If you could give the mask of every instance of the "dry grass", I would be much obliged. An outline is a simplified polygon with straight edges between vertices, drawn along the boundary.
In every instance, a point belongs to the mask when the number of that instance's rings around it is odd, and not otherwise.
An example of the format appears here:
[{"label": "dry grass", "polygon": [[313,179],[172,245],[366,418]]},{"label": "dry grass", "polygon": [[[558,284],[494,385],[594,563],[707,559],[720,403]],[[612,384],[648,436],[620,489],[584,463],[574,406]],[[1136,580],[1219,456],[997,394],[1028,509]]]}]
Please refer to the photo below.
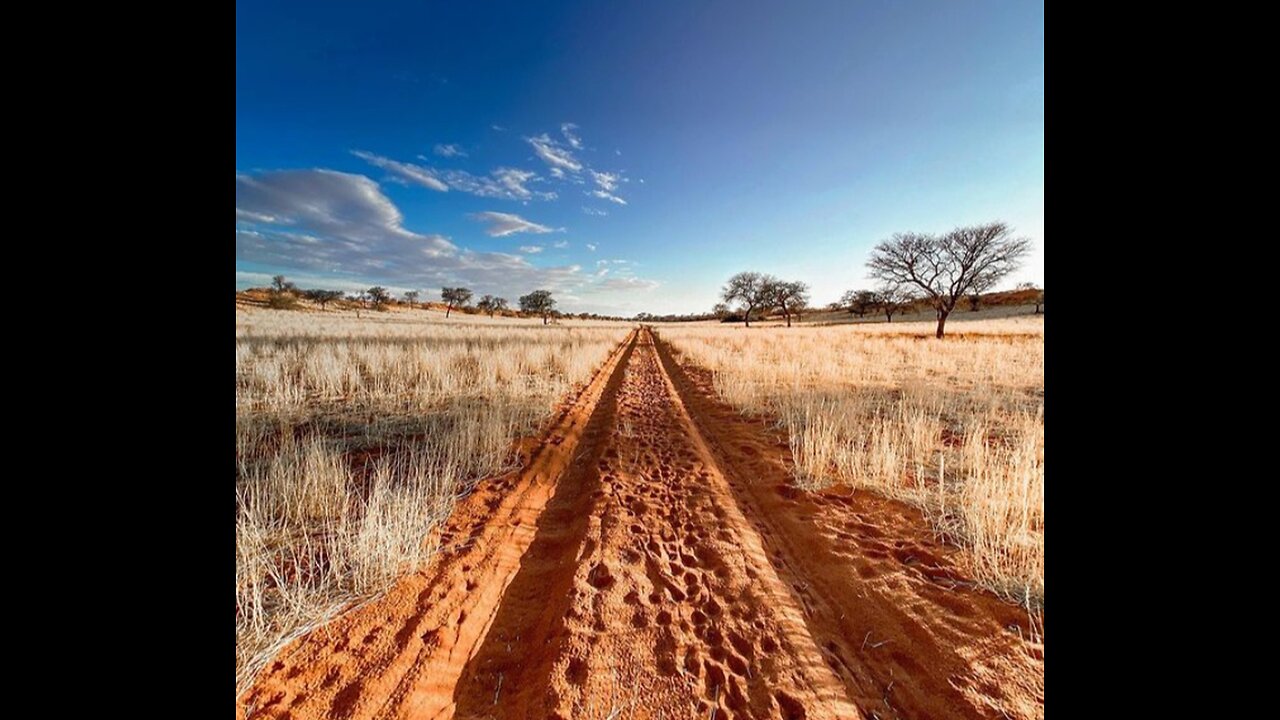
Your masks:
[{"label": "dry grass", "polygon": [[445,322],[429,313],[346,314],[285,313],[238,308],[236,352],[237,417],[236,558],[237,693],[244,689],[256,673],[284,644],[346,607],[377,594],[403,574],[422,566],[435,550],[427,540],[471,482],[509,467],[513,440],[534,430],[574,385],[585,382],[627,332],[626,324],[574,323],[544,328],[539,321],[480,320],[470,316]]},{"label": "dry grass", "polygon": [[922,507],[937,530],[966,549],[976,580],[1036,612],[1044,606],[1043,315],[950,325],[955,335],[941,341],[918,336],[932,334],[932,322],[805,328],[767,328],[664,326],[659,330],[686,358],[713,371],[717,392],[744,412],[776,416],[790,437],[798,484],[811,489],[839,483],[870,488]]}]

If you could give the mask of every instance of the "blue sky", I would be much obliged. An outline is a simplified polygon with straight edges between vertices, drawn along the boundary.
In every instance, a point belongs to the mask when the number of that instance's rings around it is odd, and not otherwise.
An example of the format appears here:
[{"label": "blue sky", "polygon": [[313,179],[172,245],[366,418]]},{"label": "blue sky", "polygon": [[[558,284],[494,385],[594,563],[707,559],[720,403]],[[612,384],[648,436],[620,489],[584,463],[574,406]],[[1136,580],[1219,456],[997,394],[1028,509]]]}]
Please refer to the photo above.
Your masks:
[{"label": "blue sky", "polygon": [[958,225],[1002,219],[1035,242],[1034,256],[1006,285],[1028,280],[1043,284],[1043,3],[898,1],[561,3],[237,2],[236,84],[237,288],[265,285],[280,272],[306,287],[419,289],[435,299],[442,285],[461,285],[510,298],[548,287],[566,311],[684,313],[710,310],[725,279],[739,270],[757,270],[810,283],[815,304],[826,304],[851,287],[868,287],[864,263],[873,244],[897,231],[944,231]]}]

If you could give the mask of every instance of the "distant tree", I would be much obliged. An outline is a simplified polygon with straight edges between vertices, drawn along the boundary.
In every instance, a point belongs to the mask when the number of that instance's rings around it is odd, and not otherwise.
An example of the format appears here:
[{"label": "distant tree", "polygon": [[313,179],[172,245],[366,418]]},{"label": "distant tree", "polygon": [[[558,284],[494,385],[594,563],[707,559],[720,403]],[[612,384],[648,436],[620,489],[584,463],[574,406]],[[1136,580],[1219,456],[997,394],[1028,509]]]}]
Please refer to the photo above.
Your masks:
[{"label": "distant tree", "polygon": [[920,289],[935,311],[938,322],[935,337],[943,338],[947,318],[961,297],[972,292],[975,287],[989,288],[1018,268],[1030,249],[1030,240],[1012,237],[1012,229],[1002,221],[985,224],[958,228],[940,236],[917,233],[899,233],[875,246],[868,262],[871,276],[888,284],[913,286]]},{"label": "distant tree", "polygon": [[549,290],[537,290],[529,294],[520,297],[518,301],[522,312],[541,316],[545,326],[548,321],[548,317],[553,314],[556,302]]},{"label": "distant tree", "polygon": [[442,290],[442,297],[446,304],[446,318],[448,318],[453,308],[468,304],[472,296],[472,290],[461,287],[451,288],[445,286]]},{"label": "distant tree", "polygon": [[771,277],[766,280],[767,291],[772,305],[781,309],[786,320],[787,327],[791,327],[791,316],[793,312],[807,305],[808,297],[808,287],[806,283],[795,281],[782,281]]},{"label": "distant tree", "polygon": [[311,289],[303,292],[303,297],[320,305],[323,310],[328,303],[343,297],[343,292],[335,290]]},{"label": "distant tree", "polygon": [[1032,299],[1035,304],[1035,310],[1033,314],[1041,314],[1043,302],[1043,289],[1039,288],[1034,282],[1024,282],[1017,285],[1016,289],[1020,291],[1035,291]]},{"label": "distant tree", "polygon": [[291,282],[287,282],[284,275],[277,275],[273,277],[267,301],[268,307],[275,309],[295,309],[298,304],[296,286]]},{"label": "distant tree", "polygon": [[389,291],[385,288],[381,286],[375,286],[370,288],[366,291],[367,296],[372,303],[374,309],[380,310],[384,309],[386,304],[391,298]]},{"label": "distant tree", "polygon": [[404,299],[412,309],[413,304],[416,304],[420,294],[418,291],[408,291],[404,293]]},{"label": "distant tree", "polygon": [[507,305],[507,299],[486,294],[481,299],[477,304],[478,309],[489,314],[492,318],[495,313],[506,309]]},{"label": "distant tree", "polygon": [[722,320],[730,314],[730,309],[728,305],[722,302],[723,303],[717,303],[713,308],[713,315],[718,319]]},{"label": "distant tree", "polygon": [[275,275],[272,279],[272,291],[276,293],[296,292],[297,289],[295,284],[287,281],[284,275]]},{"label": "distant tree", "polygon": [[915,298],[911,288],[901,285],[887,285],[881,287],[876,293],[876,307],[886,315],[887,322],[892,322],[892,317],[910,307],[913,303]]},{"label": "distant tree", "polygon": [[763,310],[772,306],[774,296],[771,285],[773,281],[772,277],[756,272],[748,271],[739,273],[731,277],[721,291],[721,298],[726,303],[738,302],[744,310],[743,317],[745,326],[749,327],[751,314],[757,310]]},{"label": "distant tree", "polygon": [[849,290],[842,296],[841,300],[843,307],[847,308],[850,313],[862,317],[877,308],[878,297],[876,292],[869,290]]}]

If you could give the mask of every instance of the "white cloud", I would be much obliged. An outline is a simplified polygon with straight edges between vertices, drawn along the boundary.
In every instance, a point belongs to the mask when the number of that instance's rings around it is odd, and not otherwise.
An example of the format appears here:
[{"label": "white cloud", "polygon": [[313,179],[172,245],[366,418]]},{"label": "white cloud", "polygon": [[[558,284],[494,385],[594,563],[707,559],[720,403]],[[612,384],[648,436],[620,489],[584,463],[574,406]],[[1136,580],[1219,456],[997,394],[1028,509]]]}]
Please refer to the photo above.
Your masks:
[{"label": "white cloud", "polygon": [[604,210],[592,208],[586,206],[582,206],[583,213],[588,215],[595,216],[607,216],[608,212]]},{"label": "white cloud", "polygon": [[608,200],[615,203],[624,205],[628,204],[625,200],[605,190],[596,190],[588,192],[589,195],[599,198]]},{"label": "white cloud", "polygon": [[496,212],[482,212],[471,215],[475,219],[490,224],[485,233],[494,237],[502,237],[517,233],[524,233],[543,234],[553,232],[552,228],[525,219],[515,214]]},{"label": "white cloud", "polygon": [[539,191],[528,188],[528,184],[541,181],[538,175],[531,171],[499,166],[487,176],[477,176],[462,170],[441,170],[408,163],[404,163],[363,151],[353,151],[353,154],[376,166],[389,170],[397,179],[410,181],[436,190],[445,191],[452,189],[482,197],[521,200],[538,199],[549,200],[557,198],[557,193],[550,191]]},{"label": "white cloud", "polygon": [[541,246],[520,246],[519,249],[522,252],[529,254],[534,254],[542,252],[544,248]]},{"label": "white cloud", "polygon": [[436,144],[433,149],[435,154],[442,157],[467,157],[468,155],[461,147],[455,144]]},{"label": "white cloud", "polygon": [[620,182],[628,182],[620,173],[600,172],[589,169],[590,175],[598,187],[596,191],[591,191],[587,194],[623,205],[627,204],[625,200],[617,195],[616,191]]},{"label": "white cloud", "polygon": [[606,267],[602,267],[597,270],[595,274],[599,277],[603,277],[607,275],[610,271],[610,269]]},{"label": "white cloud", "polygon": [[535,153],[550,167],[556,167],[576,173],[583,169],[582,163],[576,159],[571,151],[554,140],[545,133],[536,137],[526,137],[525,139],[534,149]]},{"label": "white cloud", "polygon": [[526,184],[539,181],[539,177],[535,172],[505,167],[501,167],[491,172],[490,177],[476,176],[461,170],[447,171],[443,173],[443,177],[454,189],[481,197],[523,200],[535,199],[551,200],[557,197],[556,192],[531,190]]},{"label": "white cloud", "polygon": [[595,286],[603,290],[650,290],[658,287],[661,283],[657,281],[653,280],[631,277],[613,277],[600,282]]},{"label": "white cloud", "polygon": [[592,169],[590,172],[597,185],[602,189],[611,192],[615,190],[620,179],[620,175],[606,172],[598,172]]},{"label": "white cloud", "polygon": [[560,249],[567,248],[569,245],[569,241],[565,240],[561,240],[554,243],[553,244],[554,247]]},{"label": "white cloud", "polygon": [[597,248],[597,244],[588,243],[584,246],[590,251],[595,252]]},{"label": "white cloud", "polygon": [[374,166],[382,168],[392,173],[395,177],[439,191],[444,192],[448,191],[448,186],[438,178],[432,169],[409,163],[404,163],[364,151],[353,149],[352,154],[365,160]]},{"label": "white cloud", "polygon": [[[594,279],[575,265],[541,268],[515,253],[476,252],[460,248],[441,235],[415,232],[404,227],[402,214],[373,180],[361,175],[318,169],[236,175],[236,258],[239,273],[243,262],[270,274],[284,273],[301,286],[356,290],[379,284],[395,289],[419,289],[461,284],[481,293],[503,294],[510,297],[542,286],[560,294],[569,292]],[[237,284],[257,283],[258,277],[237,275]]]},{"label": "white cloud", "polygon": [[573,132],[579,127],[575,124],[571,123],[563,123],[561,126],[561,131],[566,140],[573,149],[582,149],[582,140]]}]

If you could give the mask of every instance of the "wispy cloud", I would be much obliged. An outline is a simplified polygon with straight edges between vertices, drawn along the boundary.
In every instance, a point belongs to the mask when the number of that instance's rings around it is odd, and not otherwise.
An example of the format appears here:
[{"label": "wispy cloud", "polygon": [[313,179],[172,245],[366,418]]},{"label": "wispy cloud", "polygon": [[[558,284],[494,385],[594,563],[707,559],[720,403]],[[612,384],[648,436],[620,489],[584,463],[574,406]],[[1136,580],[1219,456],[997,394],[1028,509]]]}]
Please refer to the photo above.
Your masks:
[{"label": "wispy cloud", "polygon": [[596,251],[598,246],[592,243],[588,243],[584,245],[589,251],[594,252]]},{"label": "wispy cloud", "polygon": [[529,254],[534,254],[542,252],[544,248],[541,246],[520,246],[519,249],[522,252]]},{"label": "wispy cloud", "polygon": [[532,222],[514,214],[488,211],[472,214],[473,219],[490,224],[485,233],[494,237],[502,237],[518,233],[524,233],[543,234],[555,231],[547,226]]},{"label": "wispy cloud", "polygon": [[589,195],[623,205],[627,204],[626,200],[610,193],[610,192],[603,190],[596,190],[588,192]]},{"label": "wispy cloud", "polygon": [[617,195],[616,191],[620,182],[627,182],[619,173],[601,172],[590,170],[590,174],[599,188],[588,193],[593,196],[623,205],[627,204],[625,200]]},{"label": "wispy cloud", "polygon": [[408,181],[438,191],[445,192],[449,189],[447,184],[440,179],[432,169],[410,163],[404,163],[361,150],[353,150],[352,154],[375,166],[386,170],[402,181]]},{"label": "wispy cloud", "polygon": [[582,212],[587,215],[594,216],[607,216],[608,212],[604,210],[600,209],[593,208],[585,206],[582,206]]},{"label": "wispy cloud", "polygon": [[561,130],[562,134],[571,147],[575,149],[582,149],[582,141],[574,131],[579,127],[575,124],[566,122],[561,124]]},{"label": "wispy cloud", "polygon": [[565,147],[545,133],[536,137],[526,137],[525,139],[533,148],[536,155],[540,158],[550,167],[577,173],[583,169],[582,163],[575,157],[570,149]]},{"label": "wispy cloud", "polygon": [[555,248],[562,249],[569,247],[569,241],[565,240],[554,242],[553,245]]},{"label": "wispy cloud", "polygon": [[468,155],[461,147],[455,144],[436,144],[433,149],[435,154],[442,157],[467,157]]},{"label": "wispy cloud", "polygon": [[523,200],[535,199],[552,200],[558,196],[554,191],[541,191],[530,189],[528,183],[541,181],[535,172],[513,168],[501,167],[490,173],[490,177],[476,176],[464,171],[447,171],[442,175],[446,180],[455,189],[482,197]]},{"label": "wispy cloud", "polygon": [[373,165],[387,170],[393,174],[393,178],[418,184],[440,191],[452,189],[482,197],[518,200],[540,199],[545,200],[555,199],[558,195],[553,191],[532,190],[528,185],[542,180],[535,172],[507,167],[499,167],[487,176],[477,176],[463,170],[441,170],[411,163],[405,163],[364,151],[351,151],[357,156]]}]

